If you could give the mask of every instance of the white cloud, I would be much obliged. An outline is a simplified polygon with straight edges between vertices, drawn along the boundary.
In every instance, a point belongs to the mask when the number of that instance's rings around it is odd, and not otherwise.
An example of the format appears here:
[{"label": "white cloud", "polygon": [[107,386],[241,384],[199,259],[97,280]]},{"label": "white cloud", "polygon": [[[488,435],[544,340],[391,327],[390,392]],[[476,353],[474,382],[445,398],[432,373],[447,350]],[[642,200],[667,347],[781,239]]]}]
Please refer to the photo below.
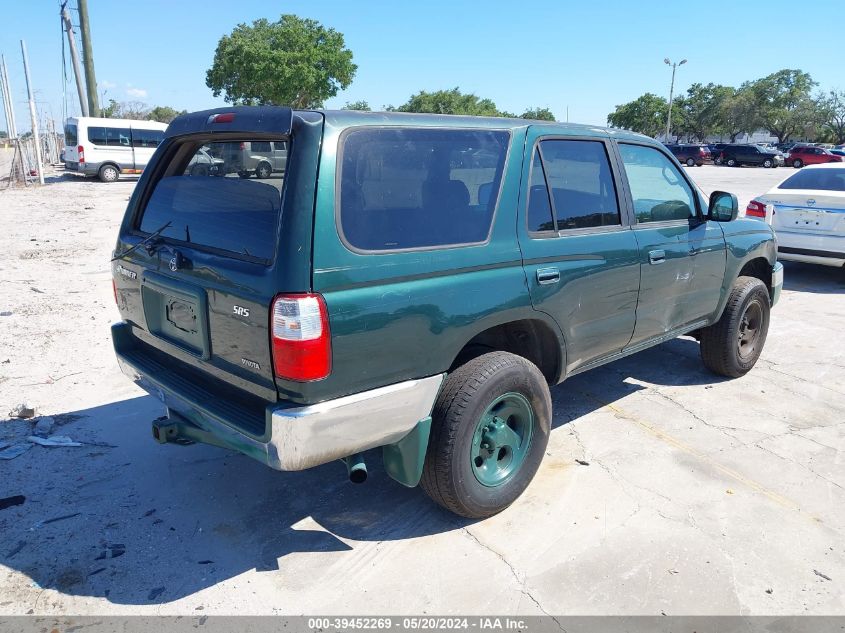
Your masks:
[{"label": "white cloud", "polygon": [[118,85],[115,83],[111,82],[107,80],[104,80],[99,82],[99,87],[103,89],[112,89],[116,87]]},{"label": "white cloud", "polygon": [[131,87],[126,89],[126,94],[130,97],[141,99],[146,98],[148,93],[147,90],[138,88]]}]

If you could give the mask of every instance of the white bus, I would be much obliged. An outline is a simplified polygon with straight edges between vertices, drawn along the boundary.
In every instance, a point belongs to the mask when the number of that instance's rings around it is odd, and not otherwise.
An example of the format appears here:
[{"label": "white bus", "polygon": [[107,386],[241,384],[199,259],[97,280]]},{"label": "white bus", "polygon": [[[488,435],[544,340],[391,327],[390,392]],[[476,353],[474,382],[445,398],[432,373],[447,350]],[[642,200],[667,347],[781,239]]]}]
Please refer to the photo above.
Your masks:
[{"label": "white bus", "polygon": [[87,117],[67,118],[65,129],[65,145],[64,160],[66,170],[74,171],[90,176],[97,175],[102,182],[113,182],[118,180],[120,174],[140,174],[151,158],[156,148],[163,139],[167,124],[151,121]]}]

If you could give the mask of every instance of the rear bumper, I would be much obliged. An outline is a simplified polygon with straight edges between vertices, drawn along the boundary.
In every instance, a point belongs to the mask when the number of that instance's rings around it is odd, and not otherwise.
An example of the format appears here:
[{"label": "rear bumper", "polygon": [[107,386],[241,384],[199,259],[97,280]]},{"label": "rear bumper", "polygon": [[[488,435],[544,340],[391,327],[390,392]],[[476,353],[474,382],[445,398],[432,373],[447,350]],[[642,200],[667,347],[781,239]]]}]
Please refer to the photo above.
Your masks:
[{"label": "rear bumper", "polygon": [[777,231],[778,245],[778,259],[787,260],[841,267],[845,264],[845,236],[837,235],[822,235],[785,231],[781,229]]},{"label": "rear bumper", "polygon": [[214,407],[189,386],[172,382],[144,369],[124,348],[129,326],[125,322],[112,325],[112,335],[118,362],[123,373],[139,386],[163,402],[178,432],[171,440],[185,439],[218,445],[243,453],[277,470],[302,470],[377,447],[396,443],[413,431],[418,423],[430,415],[445,374],[407,381],[307,406],[292,406],[289,402],[268,405],[266,409],[267,431],[261,438],[240,431],[238,422],[221,413],[221,407]]}]

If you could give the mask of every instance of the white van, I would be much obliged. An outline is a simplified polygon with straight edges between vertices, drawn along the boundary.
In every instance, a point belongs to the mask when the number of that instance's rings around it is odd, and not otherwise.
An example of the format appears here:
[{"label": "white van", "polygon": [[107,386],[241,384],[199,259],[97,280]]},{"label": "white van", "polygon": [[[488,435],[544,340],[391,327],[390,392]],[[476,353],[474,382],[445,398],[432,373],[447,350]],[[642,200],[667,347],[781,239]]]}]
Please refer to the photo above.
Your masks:
[{"label": "white van", "polygon": [[73,171],[87,175],[96,175],[104,182],[113,182],[118,180],[120,174],[140,174],[149,161],[158,145],[162,141],[167,124],[151,121],[87,117],[67,118],[65,129],[65,145],[64,160],[66,170]]}]

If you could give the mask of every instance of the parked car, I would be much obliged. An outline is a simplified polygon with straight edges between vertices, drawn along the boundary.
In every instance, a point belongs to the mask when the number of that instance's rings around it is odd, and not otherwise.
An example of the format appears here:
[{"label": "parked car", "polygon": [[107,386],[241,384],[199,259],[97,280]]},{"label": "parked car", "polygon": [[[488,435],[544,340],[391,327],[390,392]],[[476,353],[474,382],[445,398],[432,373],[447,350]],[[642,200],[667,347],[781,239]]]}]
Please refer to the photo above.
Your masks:
[{"label": "parked car", "polygon": [[707,145],[708,149],[710,150],[711,154],[714,164],[718,165],[721,164],[721,155],[723,150],[729,143],[712,143]]},{"label": "parked car", "polygon": [[[207,442],[237,451],[279,470],[299,470],[342,459],[353,482],[366,479],[364,452],[381,446],[385,472],[406,486],[420,485],[435,502],[462,516],[480,518],[499,512],[521,495],[543,460],[552,424],[550,387],[572,376],[684,334],[697,336],[704,364],[718,375],[738,377],[752,369],[765,343],[771,306],[778,300],[783,280],[772,230],[767,224],[738,217],[736,196],[714,191],[708,202],[665,147],[648,137],[620,130],[513,119],[391,113],[296,111],[281,107],[231,107],[176,117],[126,210],[113,255],[113,291],[122,320],[111,328],[122,371],[164,403],[166,417],[152,421],[153,436],[161,443]],[[185,167],[205,144],[213,156],[219,144],[269,139],[290,146],[288,178],[185,178]]]},{"label": "parked car", "polygon": [[153,121],[86,117],[72,117],[67,119],[65,126],[65,154],[64,159],[66,171],[75,171],[86,176],[97,176],[102,182],[116,182],[122,174],[141,174],[164,136],[165,124]]},{"label": "parked car", "polygon": [[833,154],[839,156],[845,156],[845,149],[831,149],[833,150],[828,150]]},{"label": "parked car", "polygon": [[666,146],[682,164],[685,164],[690,167],[695,166],[701,166],[706,163],[711,164],[713,162],[710,150],[706,145],[694,144],[674,144]]},{"label": "parked car", "polygon": [[222,176],[224,173],[224,160],[219,158],[212,157],[208,152],[206,147],[201,147],[193,156],[187,166],[185,173],[194,176]]},{"label": "parked car", "polygon": [[800,168],[806,165],[811,165],[838,162],[843,162],[843,157],[831,153],[829,150],[818,147],[808,146],[794,146],[785,157],[789,164],[796,168]]},{"label": "parked car", "polygon": [[779,258],[787,260],[794,260],[840,267],[845,266],[845,165],[829,163],[809,166],[792,175],[763,195],[752,200],[746,210],[746,216],[761,219],[771,224],[777,235]]},{"label": "parked car", "polygon": [[220,158],[224,161],[226,173],[236,173],[243,178],[247,178],[253,175],[261,179],[270,178],[273,173],[285,172],[286,168],[288,150],[286,141],[242,141],[216,144],[214,150],[216,158]]},{"label": "parked car", "polygon": [[784,163],[784,157],[776,151],[767,151],[756,145],[750,144],[728,144],[722,149],[721,158],[721,163],[731,167],[739,167],[743,165],[760,166],[767,168],[782,166]]}]

